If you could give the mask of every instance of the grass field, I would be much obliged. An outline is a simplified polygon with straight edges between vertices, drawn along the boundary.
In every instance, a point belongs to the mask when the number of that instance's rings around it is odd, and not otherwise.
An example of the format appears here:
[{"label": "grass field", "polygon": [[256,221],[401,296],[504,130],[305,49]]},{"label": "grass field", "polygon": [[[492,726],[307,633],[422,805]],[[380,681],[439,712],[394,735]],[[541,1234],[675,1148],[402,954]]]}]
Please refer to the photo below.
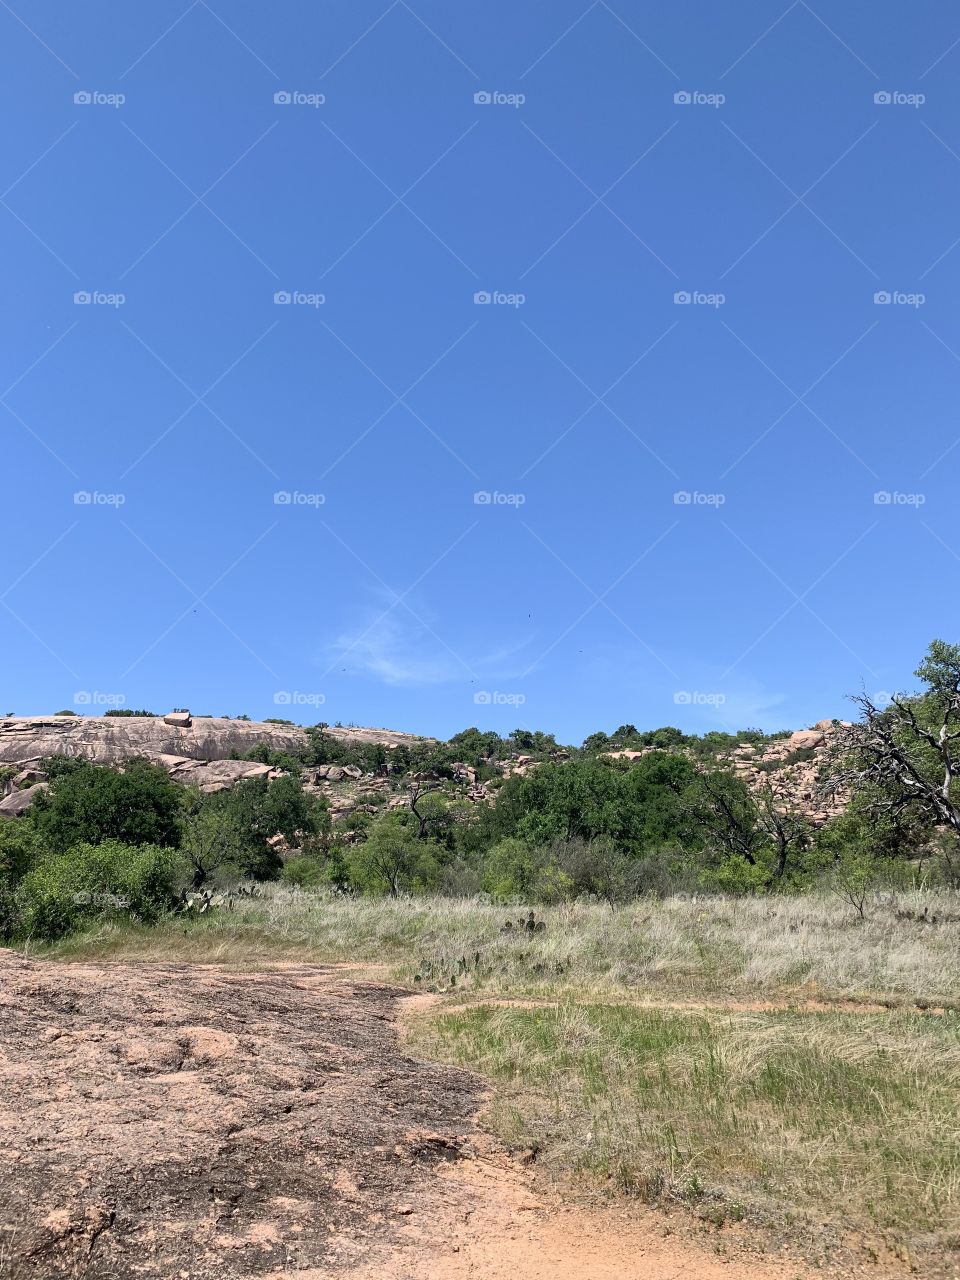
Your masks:
[{"label": "grass field", "polygon": [[513,1145],[536,1154],[555,1176],[572,1169],[595,1185],[654,1200],[685,1201],[711,1222],[750,1219],[780,1228],[801,1217],[808,1228],[828,1220],[840,1230],[879,1231],[894,1246],[944,1245],[959,1232],[960,1147],[957,1140],[957,1087],[960,1082],[960,1022],[907,1013],[859,1016],[845,1013],[758,1013],[651,1009],[561,1002],[556,1008],[475,1008],[443,1015],[418,1029],[418,1041],[432,1056],[478,1068],[499,1086],[492,1115],[495,1126]]},{"label": "grass field", "polygon": [[343,899],[277,890],[198,920],[172,919],[151,930],[108,923],[52,949],[61,959],[188,960],[255,966],[279,960],[336,961],[371,967],[438,998],[407,1030],[413,1052],[472,1067],[494,1085],[489,1122],[506,1142],[531,1156],[553,1178],[574,1178],[585,1191],[683,1203],[709,1222],[744,1220],[828,1259],[834,1245],[911,1260],[922,1274],[954,1274],[960,1251],[960,897],[946,892],[878,897],[863,919],[834,897],[645,900],[621,909],[582,904],[542,912],[543,931],[520,929],[523,912],[471,901]]}]

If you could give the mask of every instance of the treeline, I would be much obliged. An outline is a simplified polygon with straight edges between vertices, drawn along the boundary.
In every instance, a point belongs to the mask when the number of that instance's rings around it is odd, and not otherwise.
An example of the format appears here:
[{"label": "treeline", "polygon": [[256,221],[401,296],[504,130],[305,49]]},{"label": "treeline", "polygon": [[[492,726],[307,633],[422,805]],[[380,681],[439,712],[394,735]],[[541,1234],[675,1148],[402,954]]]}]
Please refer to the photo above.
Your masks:
[{"label": "treeline", "polygon": [[[471,727],[445,743],[425,741],[387,748],[342,741],[321,724],[308,729],[305,747],[293,755],[259,745],[249,755],[284,772],[207,795],[181,787],[156,765],[132,759],[119,770],[63,757],[45,763],[49,786],[22,818],[0,822],[0,935],[6,939],[55,938],[106,912],[122,911],[146,922],[175,907],[186,891],[253,878],[368,894],[439,893],[553,903],[584,896],[619,902],[639,894],[684,891],[746,893],[801,890],[825,879],[860,911],[872,885],[936,880],[960,886],[960,760],[960,648],[936,640],[916,673],[924,687],[880,707],[859,696],[860,722],[835,734],[819,783],[824,795],[838,797],[837,816],[819,827],[777,773],[749,787],[723,760],[742,741],[760,748],[771,736],[756,730],[691,738],[670,727],[641,733],[628,724],[609,735],[593,734],[578,751],[559,747],[552,736],[520,729],[505,737]],[[335,824],[326,801],[303,787],[310,770],[329,763],[358,765],[357,804]],[[524,755],[531,758],[519,772],[499,767]]]},{"label": "treeline", "polygon": [[38,796],[23,818],[0,821],[0,938],[58,938],[106,910],[120,910],[147,921],[173,908],[187,889],[198,889],[214,881],[279,879],[284,866],[281,848],[304,847],[325,837],[331,828],[327,802],[307,794],[296,776],[242,780],[231,789],[206,795],[175,783],[161,767],[139,758],[126,762],[121,770],[73,758],[56,757],[44,763],[50,789]]}]

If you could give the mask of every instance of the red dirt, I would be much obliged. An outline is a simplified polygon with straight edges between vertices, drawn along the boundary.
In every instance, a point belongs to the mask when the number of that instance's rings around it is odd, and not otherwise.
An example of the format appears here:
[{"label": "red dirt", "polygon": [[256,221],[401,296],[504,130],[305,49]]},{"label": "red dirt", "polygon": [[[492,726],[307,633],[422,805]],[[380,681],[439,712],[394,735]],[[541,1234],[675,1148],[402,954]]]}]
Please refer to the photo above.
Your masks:
[{"label": "red dirt", "polygon": [[793,1263],[761,1260],[742,1251],[742,1241],[714,1242],[674,1234],[666,1219],[652,1210],[592,1210],[562,1203],[558,1195],[537,1187],[532,1177],[494,1149],[485,1152],[481,1141],[477,1154],[435,1172],[440,1197],[429,1213],[413,1214],[401,1229],[388,1256],[344,1273],[321,1268],[301,1275],[298,1280],[515,1280],[519,1275],[527,1280],[802,1280],[810,1274]]}]

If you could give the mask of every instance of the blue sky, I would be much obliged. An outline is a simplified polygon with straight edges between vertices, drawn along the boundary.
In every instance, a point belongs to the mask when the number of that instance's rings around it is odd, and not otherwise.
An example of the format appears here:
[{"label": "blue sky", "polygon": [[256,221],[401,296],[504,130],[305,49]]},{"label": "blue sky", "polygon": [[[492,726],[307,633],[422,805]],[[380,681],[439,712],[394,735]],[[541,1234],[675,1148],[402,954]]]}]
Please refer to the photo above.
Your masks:
[{"label": "blue sky", "polygon": [[4,65],[0,235],[6,268],[0,373],[7,533],[0,597],[7,709],[21,714],[124,705],[380,725],[446,736],[466,726],[544,728],[566,742],[624,723],[685,728],[794,727],[846,711],[845,692],[902,689],[931,637],[957,638],[955,485],[960,391],[960,12],[943,2],[742,3],[516,2],[159,0],[148,6],[34,2],[0,8]]}]

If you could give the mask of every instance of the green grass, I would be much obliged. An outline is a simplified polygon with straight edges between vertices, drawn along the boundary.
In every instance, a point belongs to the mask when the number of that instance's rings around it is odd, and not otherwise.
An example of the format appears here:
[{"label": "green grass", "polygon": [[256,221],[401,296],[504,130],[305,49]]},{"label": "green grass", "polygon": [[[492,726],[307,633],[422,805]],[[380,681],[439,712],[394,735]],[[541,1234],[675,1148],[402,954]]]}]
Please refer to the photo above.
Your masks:
[{"label": "green grass", "polygon": [[697,1012],[564,1002],[554,1008],[469,1007],[418,1022],[413,1042],[432,1057],[477,1068],[498,1085],[492,1123],[511,1144],[537,1152],[554,1174],[573,1169],[592,1181],[652,1200],[663,1197],[693,1202],[717,1220],[747,1214],[768,1222],[781,1222],[785,1211],[836,1224],[836,1229],[892,1232],[898,1240],[945,1239],[960,1233],[960,1144],[957,1139],[960,1086],[960,1019],[955,1016]]}]

